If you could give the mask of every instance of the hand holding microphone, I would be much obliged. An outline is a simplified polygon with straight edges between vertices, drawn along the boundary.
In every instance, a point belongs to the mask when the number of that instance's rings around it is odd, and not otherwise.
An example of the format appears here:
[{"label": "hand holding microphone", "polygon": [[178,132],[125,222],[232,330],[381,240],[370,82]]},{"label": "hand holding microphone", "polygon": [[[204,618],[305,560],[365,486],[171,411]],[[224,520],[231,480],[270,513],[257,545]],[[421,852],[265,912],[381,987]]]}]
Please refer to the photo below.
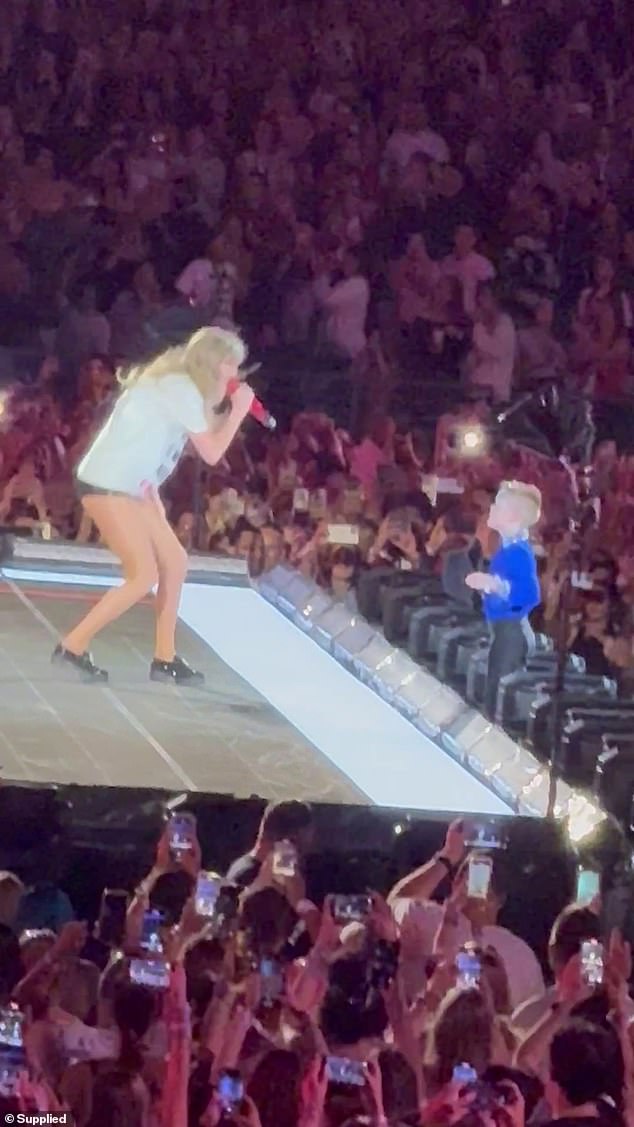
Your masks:
[{"label": "hand holding microphone", "polygon": [[242,413],[243,419],[248,414],[268,430],[275,430],[277,425],[276,419],[271,415],[260,401],[256,398],[252,389],[242,380],[235,379],[229,381],[227,385],[227,395],[231,402],[233,412]]},{"label": "hand holding microphone", "polygon": [[251,412],[255,398],[254,392],[246,383],[238,381],[230,381],[227,387],[227,394],[231,403],[231,409],[234,414],[239,415],[244,418]]}]

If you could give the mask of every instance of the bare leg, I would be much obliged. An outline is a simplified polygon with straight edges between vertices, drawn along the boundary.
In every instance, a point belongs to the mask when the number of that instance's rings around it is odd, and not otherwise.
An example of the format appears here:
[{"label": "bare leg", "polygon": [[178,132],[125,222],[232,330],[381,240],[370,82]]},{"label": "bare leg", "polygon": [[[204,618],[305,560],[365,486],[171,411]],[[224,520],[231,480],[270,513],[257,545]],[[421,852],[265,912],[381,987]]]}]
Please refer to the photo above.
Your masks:
[{"label": "bare leg", "polygon": [[89,543],[93,528],[93,523],[91,519],[87,514],[85,510],[83,510],[78,531],[75,539],[77,543]]},{"label": "bare leg", "polygon": [[175,655],[175,633],[182,588],[188,565],[188,555],[169,524],[161,500],[157,497],[143,501],[143,518],[147,532],[151,541],[158,572],[158,586],[156,598],[156,630],[155,659],[164,662],[172,662]]},{"label": "bare leg", "polygon": [[146,521],[140,518],[144,502],[122,496],[87,495],[82,500],[85,513],[96,525],[102,538],[108,547],[121,560],[124,582],[121,586],[111,588],[63,640],[63,648],[73,654],[80,655],[87,651],[94,636],[142,599],[153,588],[158,578],[157,563]]}]

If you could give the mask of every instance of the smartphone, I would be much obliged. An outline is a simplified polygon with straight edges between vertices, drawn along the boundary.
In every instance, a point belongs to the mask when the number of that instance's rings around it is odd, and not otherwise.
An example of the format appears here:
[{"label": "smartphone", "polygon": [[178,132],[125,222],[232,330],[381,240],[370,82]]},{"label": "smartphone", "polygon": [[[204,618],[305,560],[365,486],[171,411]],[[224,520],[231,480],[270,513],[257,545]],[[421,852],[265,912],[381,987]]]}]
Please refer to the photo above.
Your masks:
[{"label": "smartphone", "polygon": [[164,923],[164,914],[155,908],[144,912],[141,934],[140,945],[143,950],[156,954],[162,954],[163,950],[163,945],[160,933],[160,930]]},{"label": "smartphone", "polygon": [[359,542],[359,530],[357,526],[346,524],[329,524],[327,532],[327,541],[329,544],[346,546],[358,546]]},{"label": "smartphone", "polygon": [[308,506],[311,517],[316,518],[323,517],[327,509],[327,493],[325,489],[321,488],[311,492]]},{"label": "smartphone", "polygon": [[463,949],[456,955],[455,964],[457,975],[456,985],[461,989],[473,989],[479,986],[481,971],[481,963],[479,957],[473,952],[467,949]]},{"label": "smartphone", "polygon": [[421,483],[421,490],[429,500],[432,506],[436,507],[438,492],[437,486],[438,484],[438,478],[434,475],[423,475]]},{"label": "smartphone", "polygon": [[329,1055],[326,1059],[326,1076],[329,1082],[350,1086],[363,1087],[366,1082],[366,1068],[365,1063],[347,1058]]},{"label": "smartphone", "polygon": [[24,1019],[24,1015],[14,1004],[0,1009],[0,1045],[5,1048],[20,1049],[23,1047],[23,1041],[22,1030]]},{"label": "smartphone", "polygon": [[466,1063],[461,1063],[454,1067],[452,1075],[452,1083],[463,1086],[475,1084],[478,1078],[477,1071],[470,1065]]},{"label": "smartphone", "polygon": [[216,900],[213,918],[213,934],[220,938],[228,938],[234,933],[238,917],[239,907],[240,889],[232,885],[225,885],[220,889]]},{"label": "smartphone", "polygon": [[492,862],[491,858],[484,856],[472,855],[468,860],[467,893],[468,897],[478,899],[485,900],[488,896],[492,871]]},{"label": "smartphone", "polygon": [[221,1071],[218,1081],[216,1090],[219,1102],[223,1111],[232,1113],[238,1110],[244,1098],[244,1085],[240,1074],[237,1070],[229,1069]]},{"label": "smartphone", "polygon": [[485,851],[501,849],[505,846],[499,826],[492,818],[484,820],[465,824],[465,845],[469,848],[473,848]]},{"label": "smartphone", "polygon": [[600,893],[600,886],[601,874],[595,870],[578,867],[577,872],[576,894],[575,897],[577,903],[585,905],[590,904]]},{"label": "smartphone", "polygon": [[102,895],[98,923],[98,933],[101,941],[113,947],[121,946],[125,937],[126,925],[126,916],[130,901],[129,893],[122,889],[112,889],[106,888]]},{"label": "smartphone", "polygon": [[296,847],[292,842],[286,841],[280,841],[275,844],[273,858],[273,876],[285,878],[294,877],[297,873],[298,860]]},{"label": "smartphone", "polygon": [[129,976],[132,983],[154,989],[166,990],[170,983],[170,966],[164,959],[147,959],[131,958],[129,966]]},{"label": "smartphone", "polygon": [[335,895],[332,902],[332,913],[336,922],[342,924],[355,921],[362,921],[368,917],[372,911],[373,905],[372,898],[368,895]]},{"label": "smartphone", "polygon": [[180,854],[191,851],[196,837],[196,817],[190,813],[175,813],[170,816],[168,823],[168,838],[170,851],[176,860]]},{"label": "smartphone", "polygon": [[462,1090],[469,1089],[471,1094],[470,1109],[481,1111],[491,1111],[497,1106],[504,1105],[504,1087],[491,1084],[479,1078],[476,1070],[466,1062],[455,1066],[452,1075],[452,1082],[456,1083]]},{"label": "smartphone", "polygon": [[220,892],[221,883],[221,879],[216,873],[201,871],[198,876],[196,884],[195,899],[195,910],[198,915],[202,917],[213,917]]},{"label": "smartphone", "polygon": [[293,511],[296,513],[307,513],[309,508],[309,491],[304,488],[296,488],[293,493]]},{"label": "smartphone", "polygon": [[264,1006],[270,1006],[274,1004],[283,992],[284,980],[280,965],[275,959],[268,957],[262,957],[259,963],[258,969],[260,977],[261,999]]},{"label": "smartphone", "polygon": [[604,952],[603,945],[597,940],[589,940],[582,943],[580,952],[580,956],[582,977],[587,986],[594,987],[602,986],[604,973]]}]

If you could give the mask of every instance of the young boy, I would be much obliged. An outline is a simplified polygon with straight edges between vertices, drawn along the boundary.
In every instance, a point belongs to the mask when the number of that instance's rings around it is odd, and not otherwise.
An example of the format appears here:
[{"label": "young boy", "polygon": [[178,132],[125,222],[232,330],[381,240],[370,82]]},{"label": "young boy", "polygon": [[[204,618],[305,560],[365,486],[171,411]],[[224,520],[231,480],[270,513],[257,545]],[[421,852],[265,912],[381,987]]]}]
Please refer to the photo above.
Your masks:
[{"label": "young boy", "polygon": [[484,614],[489,624],[492,640],[488,665],[485,705],[487,714],[494,720],[499,682],[502,677],[522,668],[535,641],[527,617],[540,601],[540,591],[534,553],[529,540],[529,529],[540,519],[541,495],[538,488],[529,484],[514,481],[503,483],[490,510],[488,526],[500,534],[502,545],[491,559],[488,573],[474,572],[465,577],[467,586],[482,593]]}]

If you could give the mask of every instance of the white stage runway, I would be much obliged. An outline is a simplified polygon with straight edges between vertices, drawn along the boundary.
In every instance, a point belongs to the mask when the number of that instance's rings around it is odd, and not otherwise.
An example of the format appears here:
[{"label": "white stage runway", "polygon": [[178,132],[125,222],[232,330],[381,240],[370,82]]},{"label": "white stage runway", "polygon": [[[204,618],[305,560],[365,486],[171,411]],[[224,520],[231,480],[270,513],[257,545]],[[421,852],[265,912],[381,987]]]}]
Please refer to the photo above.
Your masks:
[{"label": "white stage runway", "polygon": [[106,585],[119,582],[107,552],[61,546],[58,558],[18,556],[4,565],[0,582],[0,693],[1,704],[0,761],[4,781],[160,788],[278,799],[293,797],[322,802],[370,804],[401,809],[509,814],[508,806],[267,603],[231,565],[205,566],[185,587],[181,607],[180,652],[207,676],[204,689],[184,689],[150,683],[147,678],[153,635],[151,598],[128,614],[95,643],[95,659],[111,671],[108,687],[81,684],[67,671],[49,664],[54,642]]}]

